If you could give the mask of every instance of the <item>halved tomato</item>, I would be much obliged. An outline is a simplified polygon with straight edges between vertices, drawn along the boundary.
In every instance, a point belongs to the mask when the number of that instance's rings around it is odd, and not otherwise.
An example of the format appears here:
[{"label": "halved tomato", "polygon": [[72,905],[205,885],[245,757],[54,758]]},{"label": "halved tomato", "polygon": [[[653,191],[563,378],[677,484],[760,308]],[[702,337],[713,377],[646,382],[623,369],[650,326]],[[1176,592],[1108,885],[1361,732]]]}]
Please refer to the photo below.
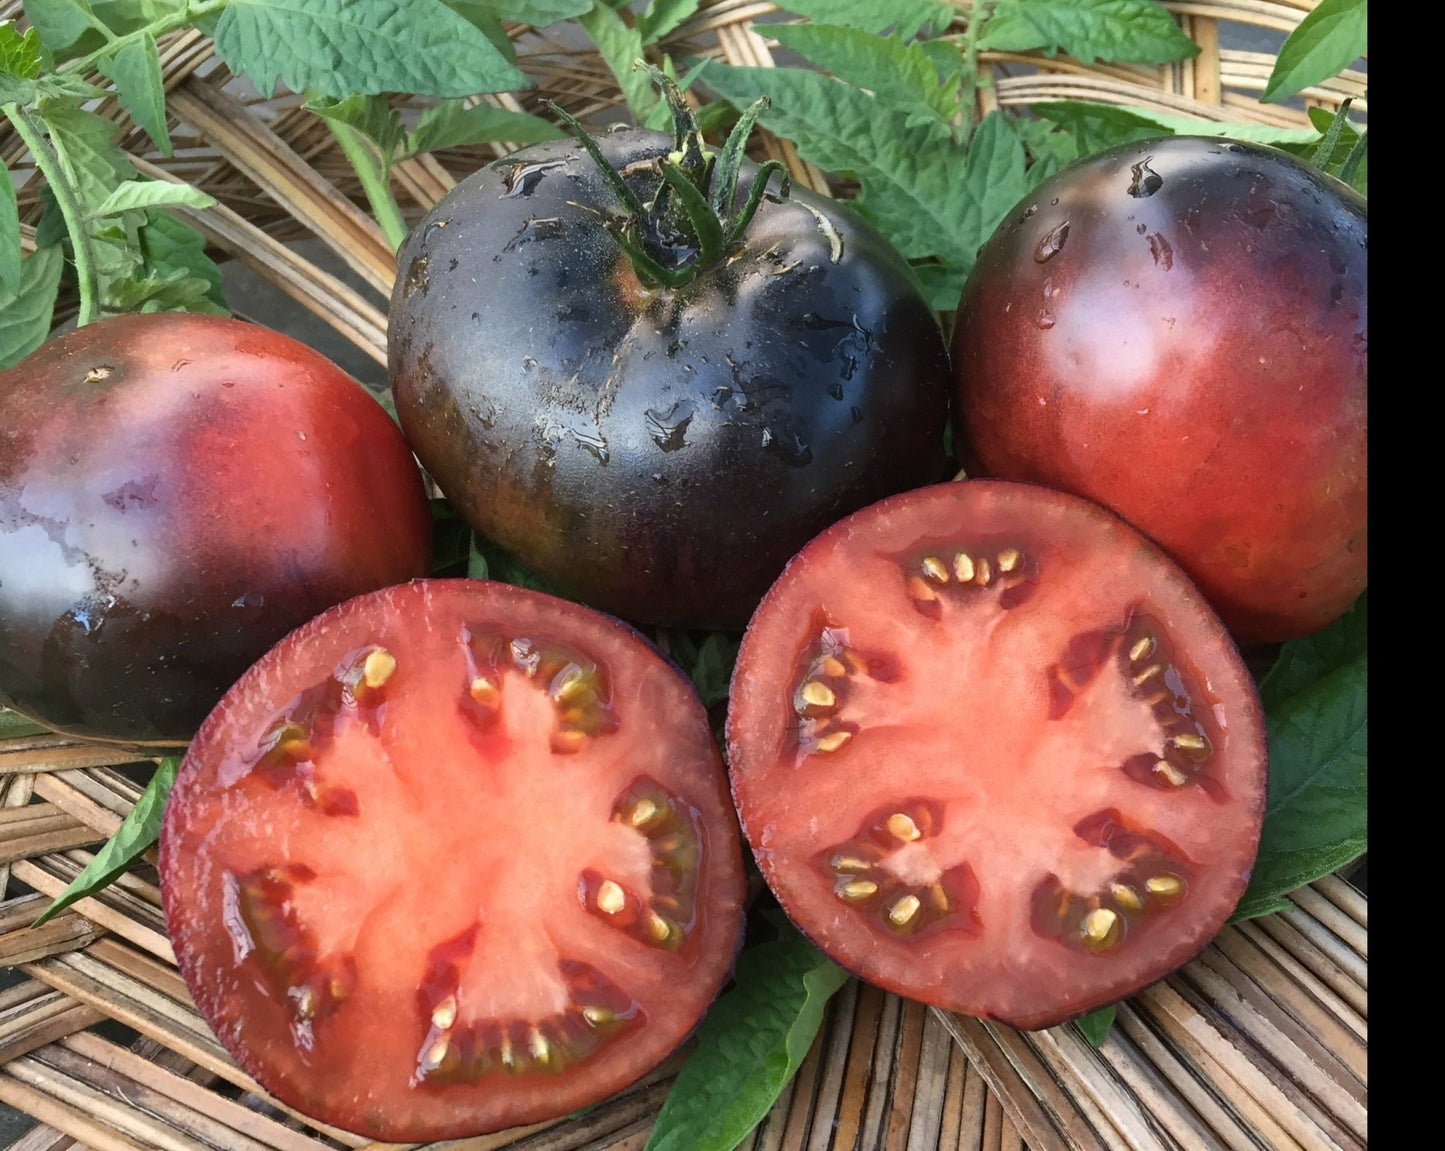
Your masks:
[{"label": "halved tomato", "polygon": [[890,497],[846,519],[808,544],[770,591],[748,627],[734,673],[727,731],[734,798],[761,870],[791,918],[831,957],[864,978],[908,997],[1030,1029],[1051,1025],[1124,997],[1192,958],[1222,926],[1244,890],[1256,852],[1265,802],[1266,756],[1262,710],[1252,680],[1220,622],[1179,569],[1133,528],[1092,503],[1043,488],[999,481],[964,481]]},{"label": "halved tomato", "polygon": [[660,1062],[688,1035],[728,974],[740,939],[744,890],[741,845],[720,756],[703,709],[686,677],[625,625],[582,606],[503,584],[457,580],[417,582],[350,600],[294,632],[252,668],[223,699],[193,741],[167,807],[159,848],[164,909],[182,973],[202,1014],[245,1069],[282,1101],[324,1122],[383,1141],[410,1142],[460,1137],[557,1116],[618,1091]]}]

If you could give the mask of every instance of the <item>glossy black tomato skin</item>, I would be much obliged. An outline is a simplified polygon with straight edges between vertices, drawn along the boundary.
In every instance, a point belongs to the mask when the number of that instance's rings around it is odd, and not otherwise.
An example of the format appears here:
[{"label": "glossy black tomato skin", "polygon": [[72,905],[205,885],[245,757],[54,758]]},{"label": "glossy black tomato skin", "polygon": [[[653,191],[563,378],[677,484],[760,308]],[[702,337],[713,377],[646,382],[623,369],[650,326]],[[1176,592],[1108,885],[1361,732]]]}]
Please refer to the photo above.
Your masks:
[{"label": "glossy black tomato skin", "polygon": [[1043,483],[1103,503],[1149,535],[1180,563],[1242,643],[1277,641],[1318,630],[1348,609],[1367,583],[1367,217],[1365,200],[1346,185],[1280,150],[1210,138],[1180,137],[1125,145],[1072,165],[1046,181],[1017,206],[982,249],[960,304],[953,346],[959,443],[971,473]]},{"label": "glossy black tomato skin", "polygon": [[183,744],[232,682],[279,638],[336,602],[427,573],[431,544],[430,513],[418,467],[394,421],[364,389],[329,360],[288,336],[234,319],[165,313],[111,317],[58,337],[0,376],[0,702],[66,734],[133,744]]},{"label": "glossy black tomato skin", "polygon": [[[912,286],[905,263],[876,231],[841,205],[796,188],[784,203],[764,202],[735,250],[681,289],[645,289],[603,223],[618,212],[617,199],[579,144],[569,140],[524,149],[466,179],[416,228],[402,249],[390,316],[390,365],[399,418],[421,462],[470,523],[570,594],[635,622],[739,628],[789,557],[826,525],[879,497],[941,478],[948,389],[947,355],[933,315]],[[599,137],[598,144],[645,201],[659,180],[650,165],[672,148],[669,137],[625,127]],[[749,163],[739,180],[741,201],[757,172]]]}]

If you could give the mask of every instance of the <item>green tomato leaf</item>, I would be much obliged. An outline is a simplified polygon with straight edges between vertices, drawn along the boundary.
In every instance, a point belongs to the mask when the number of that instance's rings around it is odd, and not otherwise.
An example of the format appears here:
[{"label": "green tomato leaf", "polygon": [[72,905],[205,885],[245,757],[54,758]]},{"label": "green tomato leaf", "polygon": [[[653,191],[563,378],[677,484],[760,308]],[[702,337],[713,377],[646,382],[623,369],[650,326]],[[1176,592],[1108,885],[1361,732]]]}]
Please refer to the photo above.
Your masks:
[{"label": "green tomato leaf", "polygon": [[[0,708],[0,739],[8,739],[47,733],[49,729],[33,722],[18,713],[8,709]],[[3,315],[0,315],[0,324],[3,324]]]},{"label": "green tomato leaf", "polygon": [[95,27],[96,19],[90,5],[83,0],[25,0],[24,9],[31,26],[37,31],[43,44],[53,52],[60,52],[74,44],[81,36]]},{"label": "green tomato leaf", "polygon": [[697,1032],[698,1047],[679,1073],[653,1127],[644,1151],[732,1151],[765,1115],[803,1061],[819,1029],[827,1001],[847,980],[847,976],[790,928],[782,940],[758,944],[742,954],[733,985],[708,1012]]},{"label": "green tomato leaf", "polygon": [[951,120],[958,110],[956,88],[945,89],[933,60],[920,44],[908,44],[857,29],[822,24],[769,26],[769,31],[783,47],[799,53],[834,76],[860,88],[869,89],[881,103],[906,112],[924,108],[943,121]]},{"label": "green tomato leaf", "polygon": [[[39,76],[41,68],[41,42],[38,30],[34,27],[29,28],[22,36],[16,29],[12,21],[0,22],[0,71],[13,78],[33,80]],[[2,102],[14,102],[7,99]]]},{"label": "green tomato leaf", "polygon": [[166,801],[174,784],[181,760],[178,756],[161,759],[154,775],[132,810],[111,838],[102,846],[89,863],[39,917],[32,926],[39,926],[80,899],[93,895],[111,883],[128,869],[157,840]]},{"label": "green tomato leaf", "polygon": [[638,19],[637,26],[644,44],[652,44],[666,36],[699,10],[699,0],[654,0]]},{"label": "green tomato leaf", "polygon": [[89,211],[89,218],[96,219],[141,208],[177,205],[198,209],[209,208],[217,203],[214,197],[188,184],[136,178],[120,184],[99,204]]},{"label": "green tomato leaf", "polygon": [[149,276],[160,279],[170,274],[173,269],[183,270],[186,281],[199,281],[205,286],[201,297],[223,312],[228,308],[223,293],[223,278],[220,270],[206,253],[206,242],[201,233],[175,217],[163,211],[147,210],[145,223],[140,227],[138,237],[144,261],[144,269]]},{"label": "green tomato leaf", "polygon": [[441,0],[446,6],[484,34],[505,60],[516,65],[515,47],[491,5],[480,0]]},{"label": "green tomato leaf", "polygon": [[[795,14],[805,16],[817,23],[840,25],[876,34],[888,33],[902,40],[911,39],[925,29],[934,34],[943,32],[953,20],[956,11],[952,5],[934,0],[781,0],[778,7]],[[775,30],[769,25],[769,33]]]},{"label": "green tomato leaf", "polygon": [[582,15],[592,7],[592,0],[484,0],[484,6],[492,10],[499,19],[541,27]]},{"label": "green tomato leaf", "polygon": [[345,124],[357,130],[371,142],[383,162],[388,165],[401,149],[406,133],[399,116],[384,96],[353,94],[341,100],[326,96],[313,96],[303,105],[307,110],[324,118]]},{"label": "green tomato leaf", "polygon": [[1350,613],[1321,633],[1285,645],[1278,663],[1260,684],[1268,723],[1270,764],[1269,795],[1259,853],[1248,888],[1233,916],[1238,921],[1285,907],[1285,894],[1347,864],[1367,850],[1367,697],[1366,606],[1363,598]]},{"label": "green tomato leaf", "polygon": [[617,81],[636,123],[645,125],[662,102],[647,72],[634,69],[634,62],[644,55],[642,34],[635,28],[629,28],[618,14],[600,0],[595,0],[590,10],[581,16],[578,22],[595,44]]},{"label": "green tomato leaf", "polygon": [[50,331],[65,258],[59,246],[42,247],[22,261],[17,288],[13,293],[0,288],[0,369],[12,366],[44,342]]},{"label": "green tomato leaf", "polygon": [[1367,0],[1321,0],[1317,7],[1308,13],[1283,44],[1270,77],[1260,98],[1264,102],[1279,102],[1344,70],[1367,51]]},{"label": "green tomato leaf", "polygon": [[274,92],[278,76],[292,91],[310,90],[342,100],[353,93],[372,94],[394,91],[441,96],[458,96],[530,87],[532,81],[499,53],[486,35],[439,0],[232,0],[216,24],[216,49],[232,71],[247,74],[266,95]]},{"label": "green tomato leaf", "polygon": [[416,126],[407,139],[405,150],[407,156],[468,144],[507,140],[520,146],[563,137],[567,134],[559,127],[540,116],[498,108],[484,102],[468,108],[461,100],[440,102],[422,112]]},{"label": "green tomato leaf", "polygon": [[1154,0],[1000,0],[984,28],[978,45],[981,49],[1019,52],[1039,49],[1051,57],[1061,50],[1085,64],[1098,60],[1154,64],[1177,61],[1197,54],[1200,47],[1185,35],[1168,11]]},{"label": "green tomato leaf", "polygon": [[13,296],[19,287],[22,259],[20,224],[16,189],[8,170],[0,181],[0,295]]},{"label": "green tomato leaf", "polygon": [[138,126],[147,133],[164,155],[173,155],[167,124],[164,81],[157,45],[152,35],[147,31],[140,40],[127,44],[111,57],[101,61],[100,69],[113,83],[119,100]]},{"label": "green tomato leaf", "polygon": [[63,100],[44,101],[40,110],[53,146],[63,154],[76,178],[77,190],[83,210],[87,213],[104,201],[114,189],[133,175],[134,170],[126,154],[116,143],[117,126],[108,119]]},{"label": "green tomato leaf", "polygon": [[791,68],[749,68],[710,64],[703,75],[707,84],[740,107],[766,92],[774,102],[761,118],[765,127],[795,142],[802,156],[828,170],[851,175],[861,183],[855,204],[909,259],[934,259],[956,277],[968,274],[980,246],[1010,207],[1027,191],[1024,149],[1003,115],[995,112],[981,122],[967,151],[954,143],[948,126],[938,121],[923,122],[888,107],[861,89],[815,72]]},{"label": "green tomato leaf", "polygon": [[1095,1047],[1100,1046],[1107,1037],[1114,1023],[1116,1014],[1116,1006],[1111,1004],[1075,1020],[1076,1025],[1090,1044]]}]

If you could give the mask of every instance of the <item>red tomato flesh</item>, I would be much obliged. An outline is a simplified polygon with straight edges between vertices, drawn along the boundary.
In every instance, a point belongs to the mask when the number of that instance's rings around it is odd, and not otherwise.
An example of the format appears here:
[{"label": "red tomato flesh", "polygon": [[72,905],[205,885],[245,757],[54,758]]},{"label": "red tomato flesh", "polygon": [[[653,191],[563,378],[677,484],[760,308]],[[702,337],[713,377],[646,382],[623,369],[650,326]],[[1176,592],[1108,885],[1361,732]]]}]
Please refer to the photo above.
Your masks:
[{"label": "red tomato flesh", "polygon": [[188,752],[167,808],[160,844],[163,902],[181,970],[201,1012],[241,1065],[278,1098],[316,1119],[383,1141],[410,1142],[461,1137],[562,1115],[620,1090],[661,1061],[688,1035],[730,971],[741,931],[744,888],[740,843],[719,752],[690,682],[632,630],[587,608],[505,584],[423,580],[349,601],[297,630],[245,674],[206,722]]},{"label": "red tomato flesh", "polygon": [[1125,996],[1192,958],[1222,926],[1245,888],[1257,847],[1267,786],[1263,718],[1253,682],[1217,618],[1172,561],[1124,522],[1086,501],[1042,488],[998,481],[968,481],[909,492],[858,512],[814,540],[796,557],[760,606],[744,638],[732,685],[727,735],[734,797],[758,864],[789,916],[830,956],[865,979],[908,997],[1029,1029],[1052,1025]]}]

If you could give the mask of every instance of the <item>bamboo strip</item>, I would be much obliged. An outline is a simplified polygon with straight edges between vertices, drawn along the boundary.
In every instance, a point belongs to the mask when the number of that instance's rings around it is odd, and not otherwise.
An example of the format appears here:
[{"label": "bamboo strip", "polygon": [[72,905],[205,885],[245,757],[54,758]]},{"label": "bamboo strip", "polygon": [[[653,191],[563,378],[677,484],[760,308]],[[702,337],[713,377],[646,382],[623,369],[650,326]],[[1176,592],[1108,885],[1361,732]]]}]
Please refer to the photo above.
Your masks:
[{"label": "bamboo strip", "polygon": [[[1367,988],[1367,960],[1363,951],[1337,935],[1329,924],[1313,914],[1313,909],[1306,911],[1303,903],[1296,908],[1281,911],[1273,918],[1291,925],[1315,947],[1328,956],[1335,965],[1350,976],[1360,987]],[[1364,935],[1360,928],[1345,918],[1351,931]]]},{"label": "bamboo strip", "polygon": [[1145,989],[1134,1000],[1176,1047],[1213,1080],[1231,1080],[1230,1100],[1247,1116],[1254,1130],[1264,1138],[1267,1145],[1282,1151],[1333,1151],[1334,1145],[1327,1135],[1279,1089],[1251,1059],[1231,1042],[1168,983],[1160,983]]},{"label": "bamboo strip", "polygon": [[[924,1029],[928,1014],[925,1005],[909,1001],[899,1001],[899,1022],[895,1047],[896,1055],[893,1079],[889,1086],[886,1114],[881,1132],[879,1145],[886,1151],[906,1151],[914,1117],[920,1111],[932,1111],[941,1099],[921,1097],[919,1077],[923,1058]],[[935,1039],[946,1049],[948,1042],[945,1036]]]},{"label": "bamboo strip", "polygon": [[297,153],[237,99],[193,77],[171,94],[171,107],[180,118],[198,127],[217,152],[281,203],[367,282],[384,294],[388,293],[395,274],[394,257],[378,224],[317,174]]},{"label": "bamboo strip", "polygon": [[1367,1017],[1368,997],[1367,989],[1354,977],[1354,973],[1335,962],[1335,956],[1326,952],[1317,945],[1317,941],[1300,931],[1294,922],[1284,917],[1289,913],[1281,912],[1254,920],[1258,930],[1275,942],[1334,992],[1362,1017]]},{"label": "bamboo strip", "polygon": [[1252,983],[1300,1023],[1302,1030],[1344,1064],[1359,1082],[1364,1083],[1367,1067],[1367,1047],[1363,1037],[1365,1024],[1357,1020],[1359,1031],[1343,1023],[1337,1015],[1321,1004],[1319,1000],[1277,964],[1242,931],[1230,930],[1216,939],[1214,947]]},{"label": "bamboo strip", "polygon": [[[386,314],[340,279],[321,270],[222,204],[201,212],[175,207],[172,211],[247,268],[270,281],[291,298],[328,323],[382,366],[386,366]],[[161,178],[165,171],[139,161],[136,166],[146,174]]]},{"label": "bamboo strip", "polygon": [[1111,1144],[1116,1143],[1133,1151],[1147,1151],[1156,1146],[1174,1151],[1177,1143],[1164,1127],[1109,1072],[1107,1065],[1074,1026],[1064,1025],[1031,1034],[1026,1039],[1057,1083],[1066,1085],[1077,1079],[1076,1103],[1086,1106],[1086,1118],[1101,1132],[1113,1132],[1118,1138],[1106,1137]]},{"label": "bamboo strip", "polygon": [[885,1010],[884,993],[876,987],[859,984],[853,1023],[848,1030],[850,1045],[840,1061],[843,1065],[843,1077],[833,1124],[834,1137],[839,1147],[852,1147],[857,1145],[864,1128],[864,1110],[868,1097],[868,1082],[873,1069],[875,1051],[881,1051],[886,1042],[880,1030],[880,1022]]},{"label": "bamboo strip", "polygon": [[[1306,1145],[1314,1138],[1323,1146],[1363,1150],[1363,1143],[1356,1143],[1350,1122],[1365,1109],[1305,1055],[1289,1045],[1222,980],[1211,980],[1210,991],[1222,996],[1217,1000],[1201,992],[1192,978],[1178,978],[1170,981],[1170,990],[1225,1041],[1229,1048],[1211,1051],[1216,1057],[1237,1050],[1243,1059],[1235,1066],[1249,1073],[1250,1079],[1241,1081],[1247,1090],[1266,1083],[1271,1094],[1255,1096],[1268,1106],[1275,1097],[1286,1099],[1289,1109],[1277,1118]],[[1295,1114],[1303,1118],[1295,1123]]]},{"label": "bamboo strip", "polygon": [[92,828],[105,838],[112,836],[138,799],[141,791],[122,776],[118,776],[127,786],[124,790],[111,785],[111,780],[89,774],[102,769],[81,770],[49,773],[38,777],[35,782],[36,793],[80,822]]},{"label": "bamboo strip", "polygon": [[905,1038],[916,1025],[919,1040],[914,1086],[905,1092],[901,1083],[898,1094],[910,1103],[911,1111],[907,1118],[907,1127],[895,1138],[891,1130],[887,1151],[931,1151],[947,1145],[945,1129],[949,1122],[950,1058],[955,1046],[934,1015],[921,1005],[910,1003],[905,1007]]},{"label": "bamboo strip", "polygon": [[17,1007],[0,1012],[0,1067],[38,1048],[91,1026],[105,1017],[93,1008],[79,1003],[60,993],[48,992]]},{"label": "bamboo strip", "polygon": [[[199,1114],[210,1117],[272,1151],[316,1151],[329,1145],[302,1132],[298,1132],[267,1116],[226,1098],[183,1076],[157,1066],[155,1062],[102,1039],[95,1034],[81,1033],[62,1041],[66,1048],[148,1090],[167,1097]],[[141,1100],[132,1096],[132,1102],[138,1104]]]},{"label": "bamboo strip", "polygon": [[1367,1094],[1363,1070],[1364,1046],[1352,1037],[1339,1036],[1346,1041],[1342,1050],[1323,1042],[1310,1027],[1302,1024],[1286,1003],[1275,997],[1270,988],[1285,981],[1276,979],[1269,987],[1262,987],[1219,948],[1211,947],[1181,974],[1226,1011],[1235,1006],[1239,1022],[1278,1064],[1289,1069],[1302,1059],[1307,1076],[1317,1070],[1326,1076],[1331,1089],[1341,1090],[1362,1114]]},{"label": "bamboo strip", "polygon": [[[1066,1146],[1084,1151],[1110,1151],[1108,1146],[1076,1110],[1071,1100],[1050,1081],[1048,1107],[1036,1090],[1045,1088],[1036,1060],[1022,1057],[1020,1052],[1006,1048],[999,1040],[1004,1031],[975,1019],[934,1009],[946,1029],[959,1042],[992,1089],[989,1099],[1001,1098],[1009,1110],[1012,1121],[1030,1142],[1041,1147]],[[998,1138],[985,1130],[984,1144],[996,1143]],[[1033,1075],[1028,1079],[1018,1065],[1020,1061]]]},{"label": "bamboo strip", "polygon": [[49,829],[27,834],[20,834],[0,839],[0,864],[11,863],[15,875],[19,875],[19,868],[30,857],[73,849],[103,841],[106,837],[85,824],[67,816],[67,822]]},{"label": "bamboo strip", "polygon": [[50,1095],[16,1080],[8,1067],[0,1068],[0,1100],[81,1142],[86,1151],[156,1151],[121,1134],[105,1121],[105,1117],[95,1115],[57,1100]]},{"label": "bamboo strip", "polygon": [[[174,954],[165,931],[164,920],[158,909],[142,901],[122,886],[112,885],[94,896],[86,896],[72,904],[73,910],[99,927],[118,935],[164,959],[174,962]],[[52,899],[60,895],[81,867],[52,855],[41,859],[17,861],[14,865],[15,876]]]},{"label": "bamboo strip", "polygon": [[[834,999],[830,1025],[816,1093],[812,1101],[812,1116],[834,1117],[838,1112],[849,1048],[854,1034],[861,987],[857,980],[850,980]],[[809,1151],[830,1151],[832,1129],[831,1123],[813,1123],[806,1146]]]},{"label": "bamboo strip", "polygon": [[[217,1149],[221,1151],[271,1151],[268,1144],[240,1132],[213,1117],[220,1109],[218,1100],[202,1112],[178,1102],[154,1084],[169,1074],[153,1069],[139,1080],[119,1072],[110,1062],[91,1059],[63,1043],[38,1052],[14,1071],[17,1077],[38,1086],[48,1082],[62,1089],[72,1082],[83,1085],[117,1108],[113,1121],[119,1130],[144,1135],[161,1151],[188,1151],[192,1148]],[[309,1140],[307,1151],[318,1151],[326,1145]]]},{"label": "bamboo strip", "polygon": [[39,773],[81,767],[124,764],[136,761],[136,755],[133,749],[94,744],[84,744],[67,737],[56,735],[34,735],[0,741],[0,774],[21,773]]},{"label": "bamboo strip", "polygon": [[[0,936],[0,966],[15,966],[65,952],[85,948],[102,933],[95,924],[76,913],[66,913],[38,927],[26,926],[10,929]],[[31,921],[50,901],[42,898],[40,907],[33,909]]]},{"label": "bamboo strip", "polygon": [[[960,1118],[957,1147],[971,1151],[983,1145],[989,1100],[992,1096],[986,1078],[968,1058],[964,1049],[960,1049],[950,1066],[956,1067],[961,1078],[963,1090],[960,1105]],[[1048,1142],[1040,1145],[1048,1148]],[[935,1016],[942,1021],[944,1016]]]},{"label": "bamboo strip", "polygon": [[[12,809],[23,808],[29,804],[33,794],[34,776],[30,774],[17,774],[13,775],[0,775],[0,807],[7,810]],[[10,876],[10,864],[0,864],[0,901],[4,900],[8,891]]]},{"label": "bamboo strip", "polygon": [[72,1137],[47,1125],[36,1125],[9,1146],[8,1151],[87,1151],[82,1145],[74,1141]]},{"label": "bamboo strip", "polygon": [[896,1098],[894,1083],[901,1054],[899,1043],[904,1001],[895,995],[882,993],[882,1005],[875,1037],[855,1026],[855,1049],[871,1049],[872,1055],[865,1065],[865,1076],[860,1088],[863,1109],[858,1145],[873,1148],[884,1146],[890,1105]]},{"label": "bamboo strip", "polygon": [[1362,927],[1367,927],[1368,909],[1366,897],[1350,883],[1336,875],[1324,876],[1312,885],[1312,889],[1322,895],[1354,921]]},{"label": "bamboo strip", "polygon": [[1336,993],[1333,987],[1320,978],[1258,926],[1258,920],[1235,924],[1239,934],[1296,984],[1333,1017],[1362,1040],[1367,1039],[1367,1018],[1355,1006]]}]

